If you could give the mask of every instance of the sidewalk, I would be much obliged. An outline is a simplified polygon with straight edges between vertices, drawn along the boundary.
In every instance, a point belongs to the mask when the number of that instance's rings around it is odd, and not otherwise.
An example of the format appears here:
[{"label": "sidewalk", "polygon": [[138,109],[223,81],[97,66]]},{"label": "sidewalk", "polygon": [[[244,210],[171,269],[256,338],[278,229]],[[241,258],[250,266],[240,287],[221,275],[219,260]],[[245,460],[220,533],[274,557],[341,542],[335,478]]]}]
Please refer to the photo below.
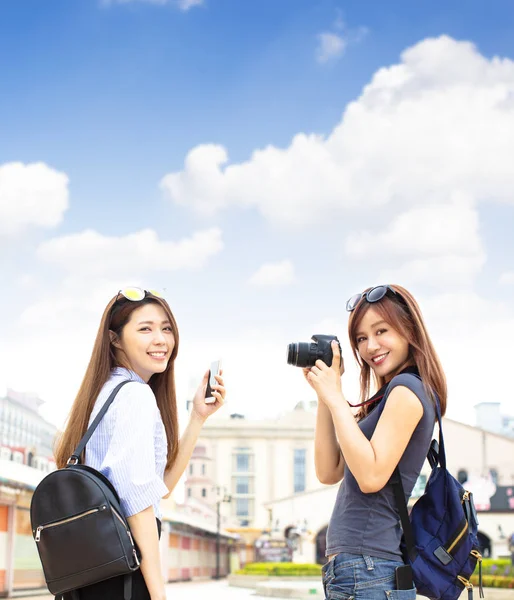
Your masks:
[{"label": "sidewalk", "polygon": [[[325,598],[322,585],[316,581],[310,582],[306,581],[293,584],[290,582],[273,582],[267,581],[257,585],[255,592],[258,597],[271,598],[288,598],[291,600],[302,600],[306,599],[321,600]],[[514,591],[508,589],[488,588],[484,588],[484,592],[485,600],[514,600]],[[468,593],[465,589],[459,598],[462,600],[467,600]],[[478,588],[474,588],[474,600],[479,600],[479,592]],[[422,596],[418,596],[418,600],[427,600]]]},{"label": "sidewalk", "polygon": [[[229,587],[226,580],[219,581],[205,580],[203,581],[181,582],[171,583],[166,586],[167,594],[170,600],[178,598],[182,600],[196,600],[203,597],[212,600],[265,600],[270,597],[279,598],[288,598],[292,600],[300,600],[308,598],[312,600],[323,600],[324,596],[322,588],[318,581],[297,583],[293,586],[288,582],[262,582],[257,589]],[[514,590],[488,588],[484,588],[485,600],[514,600]],[[24,598],[32,600],[53,600],[53,596],[46,594],[42,594],[40,589],[37,595],[23,594],[17,593],[13,598]],[[474,591],[474,600],[479,600],[478,587]],[[461,600],[467,600],[467,593],[465,590],[461,596]],[[419,600],[427,599],[418,595]]]}]

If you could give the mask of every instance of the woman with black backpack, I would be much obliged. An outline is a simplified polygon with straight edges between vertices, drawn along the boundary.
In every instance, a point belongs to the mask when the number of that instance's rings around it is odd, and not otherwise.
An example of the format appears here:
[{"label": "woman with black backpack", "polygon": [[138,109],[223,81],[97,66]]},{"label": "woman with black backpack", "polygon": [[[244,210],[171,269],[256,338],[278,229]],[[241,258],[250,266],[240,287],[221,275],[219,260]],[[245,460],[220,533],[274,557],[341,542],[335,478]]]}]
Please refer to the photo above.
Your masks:
[{"label": "woman with black backpack", "polygon": [[[118,293],[108,304],[103,314],[92,355],[65,429],[58,443],[55,455],[57,466],[63,468],[91,423],[115,388],[123,381],[130,380],[120,390],[87,444],[83,462],[103,474],[111,482],[119,496],[121,508],[130,526],[131,533],[142,556],[140,568],[132,576],[132,600],[164,600],[166,596],[159,552],[160,522],[159,501],[170,494],[187,466],[204,421],[224,403],[225,390],[222,376],[216,376],[217,383],[212,390],[213,403],[206,404],[205,395],[209,372],[207,371],[194,397],[189,424],[179,440],[174,365],[179,343],[178,328],[168,303],[158,293],[137,288],[126,288]],[[123,600],[127,594],[124,585],[126,578],[117,576],[63,595],[65,600],[78,597],[82,600]]]},{"label": "woman with black backpack", "polygon": [[[398,465],[407,499],[415,485],[430,446],[436,418],[435,397],[439,398],[442,415],[446,408],[446,383],[443,371],[426,329],[418,304],[408,291],[397,285],[382,285],[355,295],[346,303],[350,316],[348,327],[351,346],[360,368],[361,402],[357,415],[345,399],[341,383],[344,367],[337,342],[332,342],[333,359],[330,367],[319,359],[311,369],[304,369],[305,378],[319,396],[315,441],[315,462],[317,476],[321,483],[332,484],[342,481],[327,532],[327,562],[323,568],[323,579],[327,600],[415,600],[416,592],[409,567],[405,568],[400,545],[402,533],[392,487],[388,482]],[[379,390],[370,398],[372,386]]]}]

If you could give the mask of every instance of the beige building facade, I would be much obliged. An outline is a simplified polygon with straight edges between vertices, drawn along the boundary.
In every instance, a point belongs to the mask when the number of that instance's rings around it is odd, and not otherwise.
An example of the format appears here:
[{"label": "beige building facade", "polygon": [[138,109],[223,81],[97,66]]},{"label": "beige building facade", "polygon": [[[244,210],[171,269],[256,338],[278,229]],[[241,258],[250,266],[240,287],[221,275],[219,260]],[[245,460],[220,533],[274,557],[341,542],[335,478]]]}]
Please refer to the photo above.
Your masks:
[{"label": "beige building facade", "polygon": [[247,420],[237,415],[224,419],[209,419],[204,426],[192,458],[189,464],[185,483],[186,497],[213,505],[221,495],[226,501],[221,503],[222,520],[234,531],[243,534],[250,544],[261,535],[262,531],[273,526],[271,511],[266,507],[267,503],[281,497],[297,494],[314,488],[318,485],[314,469],[314,446],[313,441],[314,413],[299,408],[275,420]]}]

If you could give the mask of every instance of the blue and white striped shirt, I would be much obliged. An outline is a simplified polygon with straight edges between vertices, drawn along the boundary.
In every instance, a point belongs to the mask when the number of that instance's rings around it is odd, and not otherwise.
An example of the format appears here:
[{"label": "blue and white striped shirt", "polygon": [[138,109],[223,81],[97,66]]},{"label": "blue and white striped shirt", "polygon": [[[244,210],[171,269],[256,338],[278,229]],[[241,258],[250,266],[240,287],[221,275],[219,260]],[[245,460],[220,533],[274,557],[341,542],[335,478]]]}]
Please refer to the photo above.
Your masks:
[{"label": "blue and white striped shirt", "polygon": [[125,516],[129,517],[153,505],[157,519],[161,518],[160,499],[170,492],[163,481],[164,472],[167,459],[167,437],[155,396],[151,388],[134,372],[124,368],[116,368],[109,379],[104,385],[95,403],[89,422],[91,424],[112,391],[122,381],[130,378],[131,382],[122,387],[89,441],[86,450],[85,463],[99,471],[108,478],[118,493]]}]

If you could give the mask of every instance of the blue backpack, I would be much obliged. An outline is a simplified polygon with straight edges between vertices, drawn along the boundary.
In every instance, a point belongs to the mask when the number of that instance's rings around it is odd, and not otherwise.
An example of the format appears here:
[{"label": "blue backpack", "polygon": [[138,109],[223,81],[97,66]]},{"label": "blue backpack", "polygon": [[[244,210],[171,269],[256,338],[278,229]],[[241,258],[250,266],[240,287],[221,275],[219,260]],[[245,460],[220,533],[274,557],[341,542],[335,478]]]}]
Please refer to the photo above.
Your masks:
[{"label": "blue backpack", "polygon": [[411,566],[415,585],[419,594],[434,600],[457,600],[464,589],[468,590],[468,599],[473,600],[473,586],[469,581],[478,561],[479,565],[479,582],[480,598],[484,597],[482,585],[481,555],[477,537],[478,521],[471,492],[465,490],[462,486],[446,469],[446,460],[439,401],[436,397],[436,411],[439,428],[439,443],[433,439],[427,456],[432,470],[423,495],[414,504],[409,518],[400,471],[396,468],[389,482],[392,486],[401,521],[403,532],[401,548],[405,564]]}]

